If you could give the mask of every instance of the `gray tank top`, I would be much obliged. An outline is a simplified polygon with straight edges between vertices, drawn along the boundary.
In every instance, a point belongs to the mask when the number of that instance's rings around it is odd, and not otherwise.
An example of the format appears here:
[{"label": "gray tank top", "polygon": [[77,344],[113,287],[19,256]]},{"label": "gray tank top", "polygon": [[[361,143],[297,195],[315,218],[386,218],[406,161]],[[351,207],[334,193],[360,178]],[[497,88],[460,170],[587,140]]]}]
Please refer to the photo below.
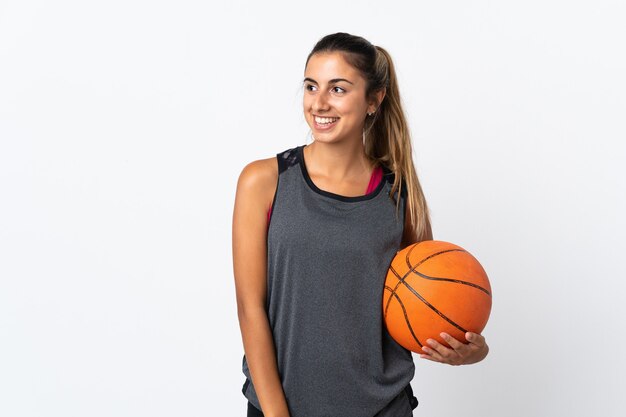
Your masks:
[{"label": "gray tank top", "polygon": [[[291,417],[372,417],[385,408],[413,379],[415,368],[411,352],[394,341],[386,330],[382,317],[382,302],[384,282],[390,263],[400,247],[404,224],[406,195],[403,190],[398,215],[390,191],[394,179],[393,172],[383,165],[383,177],[376,189],[367,195],[351,197],[335,194],[318,188],[309,177],[303,158],[305,144],[277,154],[279,176],[273,203],[267,239],[267,313],[276,349],[278,369]],[[256,408],[261,408],[244,354],[242,366],[246,380],[241,391]]]}]

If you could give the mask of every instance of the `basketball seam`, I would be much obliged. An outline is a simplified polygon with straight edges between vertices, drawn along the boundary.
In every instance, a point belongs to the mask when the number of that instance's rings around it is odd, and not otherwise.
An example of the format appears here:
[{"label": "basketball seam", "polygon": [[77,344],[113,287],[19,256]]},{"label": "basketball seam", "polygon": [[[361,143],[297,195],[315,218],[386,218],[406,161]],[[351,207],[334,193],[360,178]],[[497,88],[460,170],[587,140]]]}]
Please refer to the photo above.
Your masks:
[{"label": "basketball seam", "polygon": [[[405,277],[401,277],[395,270],[391,265],[390,269],[399,280],[399,282],[396,287],[401,283],[402,283],[428,307],[442,318],[455,327],[464,333],[468,331],[463,328],[459,325],[449,318],[430,303],[423,297],[412,287],[407,283],[404,280]],[[395,295],[395,290],[393,292]]]},{"label": "basketball seam", "polygon": [[[411,334],[420,347],[422,347],[423,346],[419,339],[415,334],[410,323],[410,321],[402,300],[399,297],[390,287],[385,285],[385,289],[387,289],[392,292],[392,296],[395,296],[403,311],[404,317],[405,315],[405,320],[409,328],[409,330]],[[386,313],[385,311],[385,315],[386,317]],[[388,303],[387,306],[389,305]]]},{"label": "basketball seam", "polygon": [[475,288],[485,293],[491,297],[490,291],[476,284],[466,281],[443,277],[433,277],[423,274],[415,269],[427,260],[445,253],[452,252],[464,252],[470,254],[462,249],[449,249],[434,253],[426,257],[413,266],[410,264],[410,254],[417,244],[411,247],[407,253],[406,258],[406,262],[409,269],[407,273],[401,277],[392,264],[389,269],[398,279],[394,289],[386,285],[383,287],[391,292],[385,304],[384,318],[386,318],[392,296],[397,300],[403,311],[405,317],[405,321],[411,334],[420,347],[423,346],[413,331],[406,309],[396,290],[399,286],[403,284],[423,303],[443,319],[464,333],[468,331],[462,327],[444,314],[427,300],[404,280],[413,272],[417,274],[420,278],[436,281],[442,281],[465,285]]}]

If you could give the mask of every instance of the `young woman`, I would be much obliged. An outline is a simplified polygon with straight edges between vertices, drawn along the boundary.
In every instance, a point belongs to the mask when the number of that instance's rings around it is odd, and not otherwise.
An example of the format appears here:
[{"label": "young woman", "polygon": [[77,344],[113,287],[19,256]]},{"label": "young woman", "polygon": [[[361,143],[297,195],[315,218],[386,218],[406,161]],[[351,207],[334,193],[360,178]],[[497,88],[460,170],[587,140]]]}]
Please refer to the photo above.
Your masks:
[{"label": "young woman", "polygon": [[[287,149],[270,158],[254,161],[245,166],[238,180],[233,219],[233,257],[238,313],[244,349],[242,368],[246,378],[242,390],[248,401],[248,416],[333,417],[410,417],[417,403],[410,386],[415,370],[411,352],[396,343],[386,331],[382,317],[382,293],[387,270],[397,251],[417,241],[433,240],[427,204],[413,165],[410,135],[401,104],[394,67],[388,52],[362,38],[342,32],[322,37],[308,56],[305,65],[303,110],[314,142]],[[480,362],[489,350],[483,336],[467,332],[465,342],[444,336],[452,350],[432,340],[419,357],[453,365]]]}]

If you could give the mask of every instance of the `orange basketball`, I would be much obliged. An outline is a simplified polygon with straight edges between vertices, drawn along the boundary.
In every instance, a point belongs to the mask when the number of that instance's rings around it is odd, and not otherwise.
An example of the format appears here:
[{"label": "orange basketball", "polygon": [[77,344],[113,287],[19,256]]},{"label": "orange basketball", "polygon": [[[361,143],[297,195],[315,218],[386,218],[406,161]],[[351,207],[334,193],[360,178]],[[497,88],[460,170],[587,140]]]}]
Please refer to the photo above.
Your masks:
[{"label": "orange basketball", "polygon": [[490,283],[486,273],[481,265],[469,252],[458,246],[447,242],[430,240],[419,242],[398,251],[391,264],[386,277],[382,304],[384,321],[388,331],[394,340],[407,349],[417,353],[423,353],[422,348],[428,338],[434,339],[445,346],[450,347],[440,336],[440,332],[446,332],[461,342],[466,343],[465,332],[470,331],[479,334],[484,328],[490,315],[492,300]]}]

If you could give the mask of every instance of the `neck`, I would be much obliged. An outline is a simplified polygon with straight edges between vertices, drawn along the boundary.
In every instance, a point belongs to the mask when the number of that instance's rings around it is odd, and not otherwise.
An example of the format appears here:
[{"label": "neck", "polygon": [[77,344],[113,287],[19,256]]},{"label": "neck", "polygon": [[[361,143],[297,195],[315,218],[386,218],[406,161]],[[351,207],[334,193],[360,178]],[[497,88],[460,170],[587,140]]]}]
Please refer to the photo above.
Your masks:
[{"label": "neck", "polygon": [[354,142],[327,143],[315,141],[303,149],[308,170],[324,177],[339,181],[352,178],[360,178],[372,173],[374,167],[366,155],[362,142]]}]

